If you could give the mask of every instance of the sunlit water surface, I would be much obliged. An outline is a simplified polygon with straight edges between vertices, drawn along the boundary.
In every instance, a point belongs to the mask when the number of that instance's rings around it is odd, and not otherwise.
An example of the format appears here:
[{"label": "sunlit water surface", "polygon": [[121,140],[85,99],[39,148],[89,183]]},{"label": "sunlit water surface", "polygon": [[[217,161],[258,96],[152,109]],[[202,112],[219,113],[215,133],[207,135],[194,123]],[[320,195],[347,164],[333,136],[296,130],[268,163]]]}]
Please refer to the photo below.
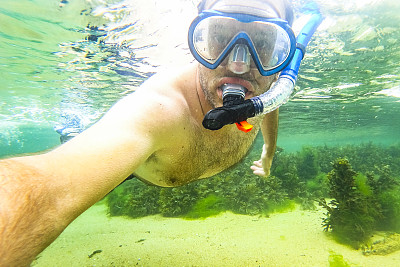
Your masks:
[{"label": "sunlit water surface", "polygon": [[[62,1],[58,0],[2,0],[0,11],[0,156],[39,151],[56,146],[59,141],[53,127],[58,124],[63,113],[76,113],[83,117],[85,128],[95,122],[120,98],[133,91],[151,75],[166,68],[174,68],[192,61],[186,42],[187,28],[196,13],[197,0],[185,0],[162,1],[150,0],[121,1],[113,0]],[[301,68],[296,94],[289,103],[281,107],[279,138],[279,145],[290,152],[304,145],[335,144],[370,142],[386,145],[396,143],[400,135],[400,120],[398,115],[400,110],[400,47],[397,40],[400,35],[400,2],[392,0],[318,0],[325,19],[308,48],[308,52]],[[296,16],[301,16],[301,8],[306,1],[295,0]]]}]

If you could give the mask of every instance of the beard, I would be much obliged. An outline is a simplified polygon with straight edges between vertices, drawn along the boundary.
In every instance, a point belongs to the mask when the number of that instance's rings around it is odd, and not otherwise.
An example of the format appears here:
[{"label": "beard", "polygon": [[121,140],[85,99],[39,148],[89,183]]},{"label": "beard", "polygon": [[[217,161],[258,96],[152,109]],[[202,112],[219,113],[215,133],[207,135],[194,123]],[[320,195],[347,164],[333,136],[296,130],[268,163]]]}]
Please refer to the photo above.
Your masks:
[{"label": "beard", "polygon": [[259,95],[265,92],[270,88],[271,84],[277,80],[279,73],[269,76],[261,76],[256,68],[249,72],[245,74],[240,75],[236,75],[226,71],[224,67],[220,67],[215,70],[210,70],[203,66],[199,65],[199,82],[206,101],[214,109],[218,107],[222,106],[222,101],[219,96],[217,90],[218,82],[221,78],[226,77],[236,77],[251,82],[253,86],[254,95]]},{"label": "beard", "polygon": [[217,100],[219,100],[218,95],[216,92],[216,90],[213,91],[208,88],[208,79],[204,76],[206,75],[200,75],[199,79],[200,85],[206,100],[208,103],[213,109],[221,105],[222,104],[217,103]]}]

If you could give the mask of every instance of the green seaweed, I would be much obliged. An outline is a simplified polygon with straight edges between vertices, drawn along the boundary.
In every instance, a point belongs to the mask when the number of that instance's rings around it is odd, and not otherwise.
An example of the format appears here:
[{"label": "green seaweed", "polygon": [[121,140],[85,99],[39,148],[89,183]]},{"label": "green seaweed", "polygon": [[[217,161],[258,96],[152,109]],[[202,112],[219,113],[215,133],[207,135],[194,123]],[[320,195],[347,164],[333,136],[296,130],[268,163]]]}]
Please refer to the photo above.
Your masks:
[{"label": "green seaweed", "polygon": [[350,267],[351,265],[346,261],[342,255],[338,254],[333,251],[328,252],[330,253],[328,260],[329,264],[330,267]]},{"label": "green seaweed", "polygon": [[282,189],[280,180],[273,176],[266,178],[255,176],[247,173],[238,179],[234,178],[230,180],[230,182],[232,189],[224,191],[223,194],[227,201],[226,208],[236,213],[243,214],[255,215],[259,214],[267,216],[273,206],[277,206],[282,203],[287,199],[287,194]]},{"label": "green seaweed", "polygon": [[378,197],[381,205],[382,211],[382,216],[378,222],[378,230],[391,231],[395,232],[400,233],[400,188],[396,188],[388,191],[382,192]]},{"label": "green seaweed", "polygon": [[313,179],[320,171],[320,167],[318,164],[318,155],[316,150],[311,147],[305,145],[299,153],[298,158],[298,174],[301,179],[305,181],[308,180]]},{"label": "green seaweed", "polygon": [[189,212],[184,215],[184,218],[191,219],[203,219],[208,217],[215,216],[226,210],[226,204],[224,199],[214,194],[210,194],[205,198],[199,199],[192,207]]},{"label": "green seaweed", "polygon": [[[329,196],[334,199],[328,204],[323,200],[320,201],[320,205],[327,209],[326,218],[323,219],[324,231],[331,231],[336,240],[342,243],[350,245],[356,248],[367,242],[376,228],[376,220],[381,217],[381,210],[379,205],[369,192],[371,190],[366,183],[366,179],[362,178],[352,168],[348,160],[340,158],[333,163],[333,170],[328,174],[329,184]],[[358,177],[358,184],[361,185],[362,191],[357,185],[356,178]]]},{"label": "green seaweed", "polygon": [[275,202],[270,203],[264,213],[266,215],[273,213],[283,213],[295,210],[296,208],[296,202],[293,200],[287,199],[285,199],[277,203]]},{"label": "green seaweed", "polygon": [[158,201],[160,213],[164,216],[169,217],[174,217],[181,216],[189,212],[192,207],[198,199],[198,195],[192,183],[188,185],[175,188],[162,188],[160,192],[160,196]]},{"label": "green seaweed", "polygon": [[371,187],[368,183],[367,177],[360,173],[356,175],[355,180],[356,186],[359,191],[362,195],[367,196],[367,197],[372,196],[373,192],[373,191]]},{"label": "green seaweed", "polygon": [[[201,180],[176,188],[163,188],[147,185],[136,179],[126,181],[111,192],[106,198],[109,214],[113,216],[121,216],[138,217],[159,214],[165,216],[184,217],[195,209],[196,204],[201,211],[201,205],[212,205],[212,195],[223,202],[219,202],[220,208],[237,213],[255,215],[267,215],[273,212],[281,212],[292,209],[295,202],[300,204],[303,209],[315,209],[315,200],[339,197],[336,201],[342,208],[344,202],[340,200],[341,196],[334,193],[341,194],[346,190],[357,193],[349,197],[358,200],[345,204],[357,211],[361,221],[367,222],[369,217],[373,217],[372,229],[392,231],[399,231],[400,213],[399,185],[400,169],[400,144],[387,147],[378,146],[371,143],[333,147],[323,146],[314,147],[306,146],[299,152],[289,153],[278,147],[271,169],[271,176],[266,178],[253,175],[249,169],[252,161],[258,158],[261,151],[261,141],[257,139],[255,149],[251,150],[240,164],[208,179]],[[332,163],[338,158],[347,158],[351,165],[351,169],[346,177],[352,177],[349,181],[332,185],[327,174],[332,171]],[[333,215],[334,222],[346,221],[346,213]],[[325,205],[334,211],[338,206],[333,202]],[[361,228],[369,229],[370,222],[366,226],[361,223]],[[362,217],[362,210],[369,211]],[[330,188],[336,186],[335,190]]]},{"label": "green seaweed", "polygon": [[106,198],[106,202],[108,207],[108,211],[109,215],[114,216],[119,216],[124,214],[126,198],[128,198],[128,195],[123,194],[123,186],[118,186],[111,192],[110,192]]},{"label": "green seaweed", "polygon": [[157,202],[159,198],[159,194],[160,188],[153,186],[149,186],[138,180],[133,179],[126,181],[120,186],[114,189],[112,193],[108,195],[107,200],[108,205],[109,209],[108,211],[110,215],[115,216],[119,216],[124,215],[135,218],[141,217],[159,213],[159,208]]}]

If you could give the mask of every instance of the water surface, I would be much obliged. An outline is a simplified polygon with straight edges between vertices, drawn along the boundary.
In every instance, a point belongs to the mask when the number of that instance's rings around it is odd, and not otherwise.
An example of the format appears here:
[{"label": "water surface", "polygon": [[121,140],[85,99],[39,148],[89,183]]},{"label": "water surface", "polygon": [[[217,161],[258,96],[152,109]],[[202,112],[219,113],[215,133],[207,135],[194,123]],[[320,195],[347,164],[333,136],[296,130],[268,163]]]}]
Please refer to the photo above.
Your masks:
[{"label": "water surface", "polygon": [[[84,119],[84,125],[88,126],[97,120],[120,98],[136,89],[144,80],[164,68],[174,68],[192,61],[186,42],[186,30],[196,11],[197,1],[185,0],[163,1],[113,1],[3,0],[0,10],[0,69],[1,73],[0,102],[0,156],[37,151],[53,147],[58,144],[58,137],[53,129],[64,113],[79,113]],[[299,149],[303,145],[356,143],[372,141],[384,145],[392,144],[399,139],[400,127],[399,119],[400,75],[400,49],[397,43],[400,23],[400,4],[393,0],[357,0],[323,1],[319,3],[325,19],[314,37],[302,66],[297,86],[297,93],[292,100],[281,108],[279,139],[279,146],[291,151]],[[294,1],[297,16],[301,16],[301,7],[308,1]]]}]

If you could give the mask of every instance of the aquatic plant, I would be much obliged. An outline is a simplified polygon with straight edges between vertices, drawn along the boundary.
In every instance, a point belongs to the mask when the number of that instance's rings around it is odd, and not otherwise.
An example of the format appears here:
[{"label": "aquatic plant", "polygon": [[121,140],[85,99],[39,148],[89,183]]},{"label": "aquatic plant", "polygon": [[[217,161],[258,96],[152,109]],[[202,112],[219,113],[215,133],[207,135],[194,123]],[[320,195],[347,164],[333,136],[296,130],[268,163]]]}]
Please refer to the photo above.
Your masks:
[{"label": "aquatic plant", "polygon": [[292,199],[296,198],[303,192],[305,192],[304,184],[299,177],[297,169],[297,163],[296,156],[292,154],[287,154],[281,150],[280,153],[277,153],[274,158],[273,164],[271,168],[271,175],[278,178],[280,181],[282,190],[286,190],[285,191],[288,197]]},{"label": "aquatic plant", "polygon": [[226,203],[225,199],[221,197],[214,194],[211,194],[207,196],[207,197],[199,199],[184,216],[184,218],[191,219],[198,219],[202,218],[203,219],[208,217],[217,215],[226,210]]},{"label": "aquatic plant", "polygon": [[373,173],[368,173],[368,180],[371,185],[374,194],[377,198],[381,206],[382,212],[382,218],[378,222],[378,230],[387,230],[391,231],[400,232],[400,188],[399,181],[393,177],[392,171],[388,165],[376,169],[378,174],[377,179]]},{"label": "aquatic plant", "polygon": [[379,146],[370,142],[368,143],[364,143],[357,145],[349,145],[333,147],[323,146],[314,147],[312,148],[318,156],[318,163],[321,172],[328,173],[331,169],[331,162],[338,158],[347,158],[351,163],[354,170],[358,172],[365,173],[376,171],[376,168],[380,168],[386,165],[389,165],[394,174],[400,174],[400,158],[399,154],[400,146],[399,144],[386,147]]},{"label": "aquatic plant", "polygon": [[323,226],[325,231],[331,231],[334,236],[339,242],[351,245],[356,248],[368,240],[373,232],[376,228],[376,220],[381,217],[381,211],[379,205],[372,195],[369,186],[366,182],[367,180],[358,175],[352,168],[347,159],[339,158],[333,164],[333,170],[328,174],[329,186],[329,196],[334,199],[327,204],[324,199],[320,200],[320,205],[327,209],[326,218],[323,219]]},{"label": "aquatic plant", "polygon": [[298,170],[298,174],[301,179],[305,181],[312,179],[320,172],[320,169],[318,163],[318,155],[316,150],[311,147],[305,145],[299,153],[298,158],[297,168]]},{"label": "aquatic plant", "polygon": [[343,203],[353,198],[356,194],[355,178],[354,178],[357,174],[351,167],[348,160],[338,158],[333,164],[333,170],[328,174],[329,186],[329,196],[336,199],[336,202]]},{"label": "aquatic plant", "polygon": [[108,207],[108,214],[112,216],[120,216],[124,214],[125,210],[125,204],[126,198],[124,194],[122,194],[123,188],[122,186],[117,186],[114,190],[110,192],[106,198],[106,202]]},{"label": "aquatic plant", "polygon": [[[271,170],[271,176],[267,178],[260,177],[253,175],[249,169],[252,161],[259,158],[261,143],[255,149],[251,150],[241,163],[211,178],[202,180],[177,188],[161,188],[147,185],[135,179],[127,181],[112,191],[107,197],[107,202],[110,215],[115,216],[124,215],[133,217],[144,216],[160,213],[166,216],[183,216],[193,210],[196,205],[211,205],[212,199],[206,199],[211,195],[224,200],[218,204],[226,210],[244,214],[266,214],[276,211],[285,206],[290,208],[294,201],[301,204],[304,209],[313,209],[316,199],[332,197],[333,192],[343,193],[343,189],[328,189],[332,186],[347,188],[349,194],[354,191],[360,200],[364,199],[382,207],[381,217],[374,218],[378,224],[377,229],[390,229],[398,232],[400,219],[399,183],[400,171],[400,145],[396,145],[386,148],[369,143],[365,144],[336,147],[321,146],[315,147],[305,146],[300,152],[289,153],[278,147]],[[351,170],[346,177],[353,177],[354,183],[351,187],[347,186],[351,180],[342,184],[330,184],[327,173],[332,170],[332,162],[336,159],[346,157],[352,164]],[[333,209],[337,206],[325,204]]]},{"label": "aquatic plant", "polygon": [[115,189],[113,193],[109,194],[107,199],[109,210],[108,209],[109,214],[113,216],[126,215],[134,218],[139,217],[155,214],[159,212],[159,208],[157,202],[159,198],[160,192],[159,194],[160,188],[153,186],[147,185],[140,181],[135,179],[131,179],[126,181],[120,186]]},{"label": "aquatic plant", "polygon": [[388,190],[391,190],[400,185],[400,184],[397,178],[396,180],[393,175],[392,171],[389,165],[385,165],[381,167],[375,167],[378,178],[374,178],[374,174],[373,173],[369,173],[369,181],[374,190],[374,193],[379,194],[380,194]]},{"label": "aquatic plant", "polygon": [[382,218],[378,219],[377,228],[379,230],[392,231],[400,233],[400,188],[396,188],[388,191],[383,192],[378,196],[379,202],[381,206],[382,212]]},{"label": "aquatic plant", "polygon": [[330,253],[328,260],[329,264],[330,267],[350,267],[351,265],[344,259],[343,255],[335,253],[334,251],[330,251],[329,253]]},{"label": "aquatic plant", "polygon": [[267,178],[256,176],[251,173],[247,170],[236,170],[234,169],[228,172],[225,178],[225,182],[222,187],[221,195],[226,199],[226,208],[236,213],[253,215],[258,214],[267,214],[269,209],[273,205],[278,205],[287,199],[287,193],[282,189],[280,180],[274,176],[271,176]]},{"label": "aquatic plant", "polygon": [[329,195],[328,194],[328,181],[327,174],[325,173],[318,173],[314,178],[306,182],[306,190],[312,195],[314,199],[317,199],[321,197]]},{"label": "aquatic plant", "polygon": [[159,201],[158,201],[160,213],[164,216],[169,217],[180,216],[187,213],[192,207],[198,199],[198,195],[192,183],[187,185],[175,188],[162,188],[160,192]]},{"label": "aquatic plant", "polygon": [[303,209],[315,209],[314,202],[319,198],[327,195],[327,189],[326,174],[320,172],[319,157],[320,151],[315,148],[305,146],[297,153],[286,154],[283,150],[275,156],[274,163],[271,169],[271,174],[277,177],[281,182],[281,188],[286,193],[289,198],[297,201]]}]

